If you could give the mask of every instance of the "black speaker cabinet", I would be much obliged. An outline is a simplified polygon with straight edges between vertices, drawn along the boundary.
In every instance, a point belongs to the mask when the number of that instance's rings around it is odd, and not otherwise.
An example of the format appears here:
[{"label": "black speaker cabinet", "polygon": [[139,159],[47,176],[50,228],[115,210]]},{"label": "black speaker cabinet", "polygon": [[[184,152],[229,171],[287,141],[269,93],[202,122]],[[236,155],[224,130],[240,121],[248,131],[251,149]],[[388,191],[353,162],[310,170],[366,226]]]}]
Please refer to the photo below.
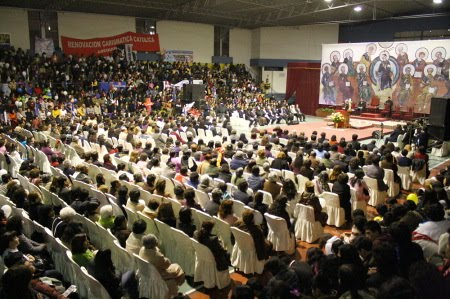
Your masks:
[{"label": "black speaker cabinet", "polygon": [[431,99],[431,106],[429,119],[430,125],[435,126],[439,126],[448,125],[450,122],[450,98],[436,98],[436,97]]},{"label": "black speaker cabinet", "polygon": [[431,125],[428,126],[428,133],[433,137],[440,140],[446,141],[450,141],[450,125],[446,124],[448,125],[439,126]]},{"label": "black speaker cabinet", "polygon": [[201,84],[186,84],[184,85],[183,86],[183,100],[187,103],[192,103],[193,101],[197,101],[204,98],[205,94],[205,85]]}]

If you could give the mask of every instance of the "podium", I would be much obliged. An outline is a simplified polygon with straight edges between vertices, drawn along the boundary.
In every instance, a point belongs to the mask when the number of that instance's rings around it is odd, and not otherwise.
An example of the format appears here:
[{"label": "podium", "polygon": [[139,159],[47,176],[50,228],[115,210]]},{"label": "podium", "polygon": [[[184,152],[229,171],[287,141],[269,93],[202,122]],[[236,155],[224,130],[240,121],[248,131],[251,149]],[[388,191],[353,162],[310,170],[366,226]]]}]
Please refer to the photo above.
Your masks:
[{"label": "podium", "polygon": [[338,110],[335,112],[340,112],[344,117],[344,121],[340,123],[338,123],[338,128],[350,128],[350,112],[346,110]]}]

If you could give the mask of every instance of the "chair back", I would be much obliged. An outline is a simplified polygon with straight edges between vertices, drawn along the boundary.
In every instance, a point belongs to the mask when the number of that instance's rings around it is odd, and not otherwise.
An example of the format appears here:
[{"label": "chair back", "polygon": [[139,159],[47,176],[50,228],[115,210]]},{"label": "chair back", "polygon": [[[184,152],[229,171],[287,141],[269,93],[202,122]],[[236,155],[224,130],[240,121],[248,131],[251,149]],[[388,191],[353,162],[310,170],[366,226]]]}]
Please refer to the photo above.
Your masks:
[{"label": "chair back", "polygon": [[267,222],[269,228],[274,234],[278,234],[278,233],[283,231],[288,230],[286,222],[283,218],[266,213],[265,212],[264,216]]},{"label": "chair back", "polygon": [[139,217],[139,219],[142,219],[147,225],[146,234],[152,233],[153,234],[156,236],[159,236],[159,231],[154,220],[143,213],[139,211],[137,213]]},{"label": "chair back", "polygon": [[300,216],[303,220],[314,223],[315,221],[314,209],[313,207],[301,204],[297,204],[298,207],[299,205],[299,218]]},{"label": "chair back", "polygon": [[222,242],[225,248],[228,252],[231,252],[233,246],[231,240],[231,234],[230,225],[226,222],[215,216],[214,217],[215,226],[214,228],[217,232],[217,234],[219,238]]},{"label": "chair back", "polygon": [[237,246],[243,251],[255,251],[255,246],[254,241],[252,237],[249,233],[243,231],[235,227],[231,227],[231,231],[235,239]]},{"label": "chair back", "polygon": [[89,298],[96,299],[110,299],[111,297],[103,285],[96,279],[91,275],[88,272],[84,267],[81,267],[81,273],[83,274],[83,278],[87,283],[87,284],[89,291]]}]

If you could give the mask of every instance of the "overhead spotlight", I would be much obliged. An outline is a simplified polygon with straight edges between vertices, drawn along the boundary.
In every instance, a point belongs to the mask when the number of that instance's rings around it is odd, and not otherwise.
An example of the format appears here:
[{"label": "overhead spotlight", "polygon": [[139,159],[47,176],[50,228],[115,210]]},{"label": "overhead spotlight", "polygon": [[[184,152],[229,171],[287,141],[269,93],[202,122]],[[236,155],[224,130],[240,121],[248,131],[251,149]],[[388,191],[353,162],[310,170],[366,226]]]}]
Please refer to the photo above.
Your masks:
[{"label": "overhead spotlight", "polygon": [[49,24],[48,28],[48,31],[51,31],[51,26]]},{"label": "overhead spotlight", "polygon": [[441,4],[442,2],[442,0],[433,0],[433,3],[436,4]]},{"label": "overhead spotlight", "polygon": [[328,3],[329,3],[333,1],[334,0],[323,0]]},{"label": "overhead spotlight", "polygon": [[355,8],[354,6],[354,11],[358,12],[362,11],[362,7],[360,6],[356,6]]}]

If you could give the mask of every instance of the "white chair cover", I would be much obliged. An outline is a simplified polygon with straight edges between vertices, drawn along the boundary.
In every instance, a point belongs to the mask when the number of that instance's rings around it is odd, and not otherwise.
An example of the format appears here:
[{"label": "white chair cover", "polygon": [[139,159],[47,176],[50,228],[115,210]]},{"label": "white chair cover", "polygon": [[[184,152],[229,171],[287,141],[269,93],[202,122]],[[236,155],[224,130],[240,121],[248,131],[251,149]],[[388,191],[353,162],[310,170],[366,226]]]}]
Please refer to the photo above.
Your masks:
[{"label": "white chair cover", "polygon": [[351,197],[352,206],[352,210],[354,210],[359,209],[364,211],[364,214],[367,214],[367,203],[364,201],[359,201],[357,200],[356,191],[353,187],[350,187]]},{"label": "white chair cover", "polygon": [[401,179],[402,184],[402,188],[406,190],[410,190],[411,188],[412,183],[411,172],[410,167],[405,166],[407,167],[398,166],[398,171],[397,173]]},{"label": "white chair cover", "polygon": [[269,207],[273,202],[272,194],[268,192],[262,190],[258,190],[257,193],[262,193],[263,195],[263,203],[268,205]]},{"label": "white chair cover", "polygon": [[169,290],[167,285],[157,270],[152,264],[138,256],[139,255],[134,254],[134,259],[137,263],[139,282],[139,297],[152,298],[162,298],[160,299],[170,298]]},{"label": "white chair cover", "polygon": [[177,229],[171,228],[173,236],[177,243],[177,250],[175,250],[175,254],[172,261],[180,265],[184,272],[188,276],[194,276],[195,268],[195,251],[190,238],[183,232]]},{"label": "white chair cover", "polygon": [[286,223],[284,219],[267,213],[265,213],[264,216],[266,220],[268,225],[269,231],[267,239],[272,242],[275,251],[284,251],[289,254],[293,254],[295,249],[295,239],[293,235],[289,231]]},{"label": "white chair cover", "polygon": [[254,215],[254,221],[255,225],[262,225],[263,223],[263,217],[260,211],[250,208],[252,207],[246,206],[243,208],[246,210],[252,211]]},{"label": "white chair cover", "polygon": [[213,288],[217,286],[218,289],[222,289],[228,286],[231,281],[230,276],[228,270],[221,271],[217,271],[216,267],[216,263],[214,257],[209,248],[201,244],[195,240],[191,239],[193,246],[195,250],[195,259],[196,257],[195,266],[194,281],[197,282],[203,281],[205,288]]},{"label": "white chair cover", "polygon": [[369,205],[373,206],[377,206],[380,203],[384,203],[387,195],[387,192],[384,191],[382,192],[378,190],[378,185],[377,180],[366,176],[365,175],[364,180],[368,186],[370,195]]},{"label": "white chair cover", "polygon": [[133,211],[129,208],[124,205],[122,205],[122,206],[125,211],[127,215],[127,225],[130,230],[131,230],[133,225],[135,221],[139,220],[139,216]]},{"label": "white chair cover", "polygon": [[389,187],[387,194],[389,197],[394,197],[398,195],[400,191],[400,187],[399,184],[394,182],[394,175],[393,170],[389,169],[384,169],[385,174],[384,179],[384,181]]},{"label": "white chair cover", "polygon": [[160,236],[159,231],[154,220],[141,212],[137,212],[138,216],[139,214],[139,219],[141,219],[146,222],[147,225],[146,234],[151,233],[158,237]]},{"label": "white chair cover", "polygon": [[66,262],[63,266],[69,268],[70,276],[70,277],[69,281],[77,286],[77,291],[81,298],[91,298],[90,295],[88,282],[84,279],[84,275],[82,270],[80,266],[73,260],[71,251],[67,250],[65,255],[66,257]]},{"label": "white chair cover", "polygon": [[118,240],[113,240],[113,246],[109,249],[111,249],[111,256],[113,263],[118,271],[124,273],[135,268],[133,258],[127,250],[121,246]]},{"label": "white chair cover", "polygon": [[87,283],[87,286],[89,290],[89,298],[96,299],[110,299],[111,297],[107,291],[104,287],[99,281],[89,274],[87,270],[83,267],[81,267],[81,272],[83,276],[83,280]]},{"label": "white chair cover", "polygon": [[231,258],[231,262],[233,267],[237,268],[245,274],[252,274],[256,273],[261,274],[263,271],[266,260],[259,261],[257,257],[256,251],[253,239],[250,234],[239,229],[235,227],[231,227],[231,231],[234,237],[236,242],[233,248]]},{"label": "white chair cover", "polygon": [[426,179],[426,166],[422,167],[419,171],[411,171],[412,179],[412,183],[417,182],[422,185],[423,185]]},{"label": "white chair cover", "polygon": [[171,227],[157,219],[154,219],[155,222],[159,232],[159,239],[161,243],[161,249],[164,253],[165,256],[171,260],[173,260],[176,255],[176,253],[174,253],[178,250],[177,245],[177,243],[173,236]]},{"label": "white chair cover", "polygon": [[205,192],[195,189],[195,198],[198,204],[204,209],[206,205],[210,200],[209,196]]},{"label": "white chair cover", "polygon": [[296,216],[297,220],[295,224],[295,234],[296,238],[309,243],[313,243],[323,235],[324,231],[322,226],[319,221],[315,221],[314,212],[314,207],[308,206],[301,204],[296,204],[296,208],[294,214]]},{"label": "white chair cover", "polygon": [[340,207],[340,204],[339,197],[337,194],[330,192],[325,192],[321,195],[325,200],[325,206],[328,216],[327,224],[329,225],[333,225],[337,227],[338,227],[342,226],[345,222],[345,213],[344,209]]},{"label": "white chair cover", "polygon": [[299,174],[298,176],[297,174],[298,187],[298,191],[300,194],[304,192],[305,190],[305,183],[310,180],[308,178],[304,176]]},{"label": "white chair cover", "polygon": [[215,224],[214,228],[217,232],[217,234],[220,240],[221,240],[224,247],[231,255],[233,248],[233,246],[231,240],[231,234],[230,225],[226,222],[222,220],[215,216],[214,215],[214,220]]},{"label": "white chair cover", "polygon": [[246,206],[243,202],[236,200],[232,199],[233,203],[233,214],[237,217],[241,218],[242,216],[243,211],[244,213],[245,207]]}]

